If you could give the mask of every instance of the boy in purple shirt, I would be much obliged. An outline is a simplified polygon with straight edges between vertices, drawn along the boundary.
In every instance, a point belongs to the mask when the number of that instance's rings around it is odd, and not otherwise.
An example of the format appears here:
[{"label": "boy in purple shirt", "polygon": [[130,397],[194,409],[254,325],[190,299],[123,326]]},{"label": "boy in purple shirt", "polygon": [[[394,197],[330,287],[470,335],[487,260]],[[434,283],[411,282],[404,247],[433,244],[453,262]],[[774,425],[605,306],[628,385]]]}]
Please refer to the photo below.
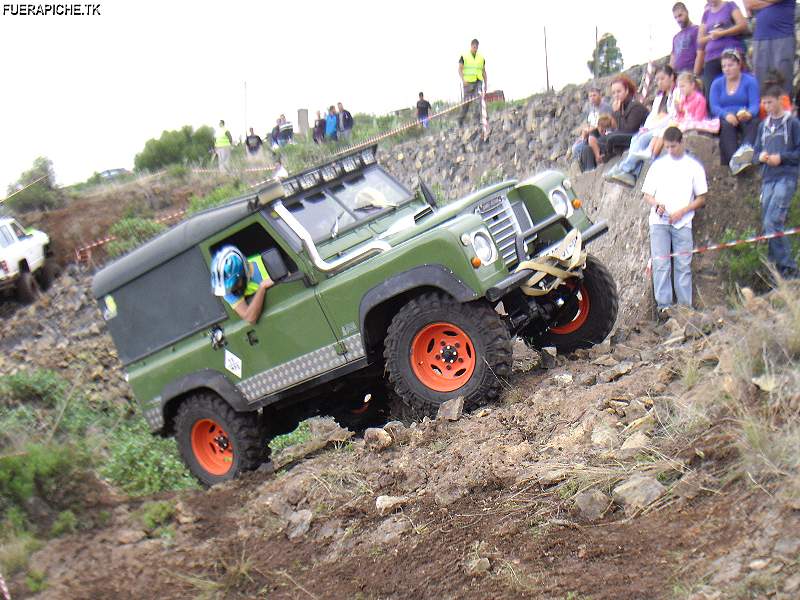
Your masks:
[{"label": "boy in purple shirt", "polygon": [[673,38],[670,65],[676,73],[687,71],[692,72],[699,76],[702,72],[704,52],[702,48],[698,49],[697,38],[699,27],[691,23],[687,8],[683,2],[677,2],[672,9],[675,20],[681,29]]},{"label": "boy in purple shirt", "polygon": [[745,6],[748,12],[757,18],[753,37],[754,73],[759,82],[763,85],[769,70],[774,70],[782,73],[784,81],[783,86],[787,94],[791,95],[796,42],[795,37],[795,20],[796,0],[745,0]]}]

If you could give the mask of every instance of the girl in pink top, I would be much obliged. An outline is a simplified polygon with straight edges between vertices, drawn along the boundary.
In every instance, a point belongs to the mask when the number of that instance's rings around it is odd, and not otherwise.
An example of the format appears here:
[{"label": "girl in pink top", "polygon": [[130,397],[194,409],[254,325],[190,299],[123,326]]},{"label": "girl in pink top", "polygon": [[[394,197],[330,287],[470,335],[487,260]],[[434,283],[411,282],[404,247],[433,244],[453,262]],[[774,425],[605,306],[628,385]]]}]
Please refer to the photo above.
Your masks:
[{"label": "girl in pink top", "polygon": [[697,81],[693,73],[683,71],[678,78],[678,86],[681,92],[679,101],[676,103],[677,115],[676,125],[683,131],[695,130],[718,134],[720,126],[719,119],[708,119],[706,100],[697,88]]}]

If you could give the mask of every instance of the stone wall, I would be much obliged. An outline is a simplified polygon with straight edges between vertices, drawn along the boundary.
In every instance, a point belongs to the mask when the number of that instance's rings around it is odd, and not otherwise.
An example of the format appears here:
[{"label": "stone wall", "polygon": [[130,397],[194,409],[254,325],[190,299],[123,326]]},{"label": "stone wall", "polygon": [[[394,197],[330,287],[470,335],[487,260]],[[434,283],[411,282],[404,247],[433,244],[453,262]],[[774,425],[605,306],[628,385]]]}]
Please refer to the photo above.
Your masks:
[{"label": "stone wall", "polygon": [[[570,155],[589,83],[583,85],[570,85],[559,91],[535,95],[521,105],[511,105],[490,115],[491,136],[487,142],[482,142],[476,128],[451,128],[380,150],[379,161],[411,188],[417,187],[420,178],[433,187],[439,186],[447,199],[458,198],[486,184],[505,179],[522,178],[548,168],[557,168],[570,174],[587,210],[593,219],[607,219],[610,225],[609,233],[590,246],[591,251],[611,268],[620,289],[623,317],[647,317],[652,309],[652,292],[645,270],[649,257],[648,210],[641,197],[640,184],[633,190],[602,180],[602,170],[580,175]],[[706,167],[710,188],[707,206],[695,218],[694,235],[696,246],[718,240],[726,229],[741,231],[749,227],[759,227],[755,200],[758,194],[758,178],[754,172],[746,172],[735,179],[720,164],[716,137],[700,134],[688,134],[685,139],[688,147]],[[716,252],[694,259],[697,304],[710,305],[726,300],[720,275],[715,265]],[[642,66],[628,72],[635,81],[640,81]],[[607,90],[609,78],[601,82]]]}]

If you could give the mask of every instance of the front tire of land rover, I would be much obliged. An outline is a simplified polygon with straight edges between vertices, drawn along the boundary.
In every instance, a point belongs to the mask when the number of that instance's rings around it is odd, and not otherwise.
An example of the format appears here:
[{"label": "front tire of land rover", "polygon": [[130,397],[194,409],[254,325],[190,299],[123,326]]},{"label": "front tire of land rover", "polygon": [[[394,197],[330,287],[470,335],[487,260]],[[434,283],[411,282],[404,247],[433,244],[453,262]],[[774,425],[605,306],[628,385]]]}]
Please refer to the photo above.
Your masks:
[{"label": "front tire of land rover", "polygon": [[204,485],[209,486],[232,479],[241,472],[255,469],[268,458],[267,442],[264,428],[260,426],[257,413],[239,413],[214,393],[198,392],[187,398],[179,407],[175,423],[177,443],[181,456],[192,474]]},{"label": "front tire of land rover", "polygon": [[409,301],[394,317],[389,327],[385,341],[384,356],[390,384],[396,395],[394,402],[399,405],[392,412],[404,419],[433,416],[443,402],[460,396],[464,397],[464,410],[470,410],[484,403],[498,400],[501,389],[501,379],[511,375],[512,348],[508,330],[498,314],[487,304],[481,301],[461,304],[445,294],[428,293]]}]

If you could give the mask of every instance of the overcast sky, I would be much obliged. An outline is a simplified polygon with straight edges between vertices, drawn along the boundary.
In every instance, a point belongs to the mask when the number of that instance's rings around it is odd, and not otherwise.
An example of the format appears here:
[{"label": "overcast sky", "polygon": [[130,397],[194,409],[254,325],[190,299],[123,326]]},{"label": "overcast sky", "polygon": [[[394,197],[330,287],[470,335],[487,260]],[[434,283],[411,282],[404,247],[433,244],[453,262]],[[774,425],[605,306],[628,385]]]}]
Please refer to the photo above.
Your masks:
[{"label": "overcast sky", "polygon": [[[262,137],[281,112],[294,122],[298,107],[315,111],[341,100],[351,112],[381,113],[413,104],[421,89],[429,100],[455,100],[459,94],[457,59],[476,36],[485,59],[490,88],[504,90],[508,99],[525,97],[545,88],[543,27],[547,27],[550,79],[555,88],[588,79],[587,63],[593,49],[595,28],[616,34],[627,67],[667,53],[677,28],[670,11],[675,0],[565,0],[554,2],[473,1],[340,1],[172,0],[100,0],[100,16],[0,16],[0,50],[3,87],[0,96],[0,113],[5,118],[0,156],[0,195],[40,154],[52,159],[59,184],[83,181],[95,171],[119,167],[132,168],[133,159],[146,140],[183,125],[214,125],[223,117],[236,138],[252,125]],[[691,16],[698,22],[706,0],[686,0]],[[247,84],[247,122],[245,118],[245,80]]]}]

